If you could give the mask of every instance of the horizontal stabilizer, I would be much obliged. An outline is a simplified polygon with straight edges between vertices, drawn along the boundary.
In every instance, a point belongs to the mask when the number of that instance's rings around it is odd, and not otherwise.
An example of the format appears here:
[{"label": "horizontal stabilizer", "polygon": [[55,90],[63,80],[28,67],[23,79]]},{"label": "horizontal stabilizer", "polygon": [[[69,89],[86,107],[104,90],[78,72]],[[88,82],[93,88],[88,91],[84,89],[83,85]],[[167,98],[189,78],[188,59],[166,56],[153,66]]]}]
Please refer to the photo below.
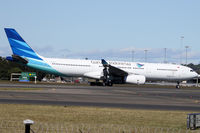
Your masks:
[{"label": "horizontal stabilizer", "polygon": [[10,56],[6,57],[6,60],[11,61],[17,62],[21,63],[26,64],[28,63],[28,59],[23,58],[17,55],[12,55],[12,57]]}]

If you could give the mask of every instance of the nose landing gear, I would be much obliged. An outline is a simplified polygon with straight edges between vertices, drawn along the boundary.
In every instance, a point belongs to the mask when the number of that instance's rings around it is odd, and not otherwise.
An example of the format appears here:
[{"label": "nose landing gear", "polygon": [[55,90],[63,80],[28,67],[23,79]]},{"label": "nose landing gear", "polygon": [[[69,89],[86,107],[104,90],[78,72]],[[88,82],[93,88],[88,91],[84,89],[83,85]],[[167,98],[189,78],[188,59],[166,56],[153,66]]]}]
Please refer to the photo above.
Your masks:
[{"label": "nose landing gear", "polygon": [[178,80],[176,87],[178,90],[180,87],[180,82]]}]

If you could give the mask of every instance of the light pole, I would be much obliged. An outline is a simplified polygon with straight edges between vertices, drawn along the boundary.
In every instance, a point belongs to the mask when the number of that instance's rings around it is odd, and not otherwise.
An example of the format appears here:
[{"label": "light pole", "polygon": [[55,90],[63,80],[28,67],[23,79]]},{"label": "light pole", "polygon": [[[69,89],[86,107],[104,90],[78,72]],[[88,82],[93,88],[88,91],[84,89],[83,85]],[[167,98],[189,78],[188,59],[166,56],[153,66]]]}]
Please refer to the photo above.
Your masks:
[{"label": "light pole", "polygon": [[181,36],[180,39],[181,39],[180,42],[180,52],[181,50],[180,55],[180,65],[182,62],[182,58],[183,46],[183,42],[184,36]]},{"label": "light pole", "polygon": [[166,52],[167,48],[164,48],[164,63],[166,63]]},{"label": "light pole", "polygon": [[187,64],[187,52],[189,51],[187,51],[189,47],[190,46],[185,46],[186,52],[186,66]]},{"label": "light pole", "polygon": [[136,51],[133,50],[131,51],[132,55],[132,62],[134,62],[134,52]]},{"label": "light pole", "polygon": [[144,50],[145,54],[145,62],[147,62],[147,51],[149,50]]}]

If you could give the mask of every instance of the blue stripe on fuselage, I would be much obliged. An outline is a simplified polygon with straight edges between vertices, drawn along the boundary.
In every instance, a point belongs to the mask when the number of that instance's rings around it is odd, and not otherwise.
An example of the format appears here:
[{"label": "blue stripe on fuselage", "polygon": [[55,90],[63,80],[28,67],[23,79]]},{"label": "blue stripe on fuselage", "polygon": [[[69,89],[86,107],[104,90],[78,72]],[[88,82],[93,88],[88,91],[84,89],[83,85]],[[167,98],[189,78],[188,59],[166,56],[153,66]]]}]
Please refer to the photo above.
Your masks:
[{"label": "blue stripe on fuselage", "polygon": [[62,74],[58,72],[58,71],[53,68],[48,64],[42,60],[43,61],[30,58],[26,58],[28,59],[28,63],[26,65],[29,67],[42,71],[53,74],[57,75],[61,75],[62,77]]}]

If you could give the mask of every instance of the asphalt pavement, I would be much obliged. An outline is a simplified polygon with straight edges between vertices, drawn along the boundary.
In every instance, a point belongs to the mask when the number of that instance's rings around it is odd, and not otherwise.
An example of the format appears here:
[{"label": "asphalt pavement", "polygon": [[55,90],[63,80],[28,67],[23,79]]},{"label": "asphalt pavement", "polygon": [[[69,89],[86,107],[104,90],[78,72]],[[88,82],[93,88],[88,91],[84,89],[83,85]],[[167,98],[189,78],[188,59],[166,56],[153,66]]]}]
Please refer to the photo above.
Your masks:
[{"label": "asphalt pavement", "polygon": [[138,109],[161,110],[183,110],[200,111],[200,89],[196,88],[194,89],[190,88],[178,89],[171,87],[151,87],[129,86],[114,86],[112,87],[79,85],[54,84],[29,84],[7,83],[0,83],[0,88],[42,88],[42,90],[0,90],[0,103],[28,104],[50,105],[73,106],[85,106],[104,107],[125,108]]}]

